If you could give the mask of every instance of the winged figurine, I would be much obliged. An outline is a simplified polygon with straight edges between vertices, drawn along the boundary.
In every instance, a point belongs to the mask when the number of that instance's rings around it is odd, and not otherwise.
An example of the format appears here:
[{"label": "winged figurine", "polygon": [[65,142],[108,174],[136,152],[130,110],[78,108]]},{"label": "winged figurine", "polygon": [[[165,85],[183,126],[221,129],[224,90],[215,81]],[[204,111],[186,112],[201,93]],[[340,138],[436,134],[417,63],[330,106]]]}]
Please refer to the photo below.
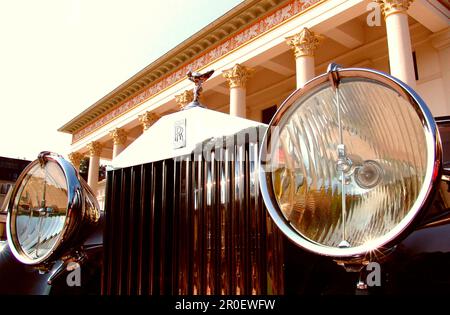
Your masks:
[{"label": "winged figurine", "polygon": [[194,97],[193,102],[195,103],[199,103],[198,99],[202,90],[202,85],[207,79],[211,77],[211,76],[214,72],[214,70],[211,70],[202,74],[197,72],[193,72],[190,70],[187,74],[188,79],[194,83],[195,84],[194,93]]}]

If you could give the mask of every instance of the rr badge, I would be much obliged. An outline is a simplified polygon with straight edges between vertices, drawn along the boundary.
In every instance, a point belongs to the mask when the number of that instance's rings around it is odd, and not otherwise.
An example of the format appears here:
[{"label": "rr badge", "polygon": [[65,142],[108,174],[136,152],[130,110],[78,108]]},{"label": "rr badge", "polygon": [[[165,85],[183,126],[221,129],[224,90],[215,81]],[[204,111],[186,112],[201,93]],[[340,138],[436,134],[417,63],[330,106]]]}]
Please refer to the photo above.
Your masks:
[{"label": "rr badge", "polygon": [[186,145],[186,118],[182,120],[176,121],[174,125],[174,143],[174,149],[184,148]]}]

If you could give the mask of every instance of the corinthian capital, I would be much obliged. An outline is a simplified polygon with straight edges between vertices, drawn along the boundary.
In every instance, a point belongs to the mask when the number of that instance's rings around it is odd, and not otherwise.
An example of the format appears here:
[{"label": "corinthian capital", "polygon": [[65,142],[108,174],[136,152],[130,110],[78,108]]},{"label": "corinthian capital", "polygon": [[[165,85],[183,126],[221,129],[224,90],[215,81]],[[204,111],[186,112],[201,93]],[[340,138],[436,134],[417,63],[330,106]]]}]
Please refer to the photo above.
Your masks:
[{"label": "corinthian capital", "polygon": [[101,143],[97,142],[98,141],[93,141],[87,145],[87,148],[89,152],[90,157],[91,156],[100,156],[102,150],[102,146]]},{"label": "corinthian capital", "polygon": [[111,129],[110,134],[113,139],[113,143],[116,145],[124,145],[127,139],[127,134],[124,129],[116,128],[112,130]]},{"label": "corinthian capital", "polygon": [[230,88],[241,87],[245,87],[248,80],[251,76],[255,70],[251,68],[237,64],[235,66],[230,69],[226,70],[223,71],[223,77],[227,79]]},{"label": "corinthian capital", "polygon": [[376,0],[376,1],[380,6],[382,10],[385,17],[386,17],[391,14],[396,13],[406,13],[406,12],[413,1],[414,0]]},{"label": "corinthian capital", "polygon": [[149,112],[151,111],[146,111],[144,114],[140,115],[139,116],[139,120],[143,126],[143,129],[144,131],[150,128],[161,116],[155,113]]},{"label": "corinthian capital", "polygon": [[298,58],[302,56],[314,56],[314,52],[317,48],[319,44],[321,37],[317,35],[312,31],[305,27],[298,33],[292,36],[286,38],[286,42],[291,48],[294,52],[295,58]]},{"label": "corinthian capital", "polygon": [[77,170],[78,170],[80,165],[81,161],[84,157],[81,153],[77,152],[73,152],[69,154],[68,157],[70,161]]},{"label": "corinthian capital", "polygon": [[176,95],[175,96],[175,100],[181,110],[188,104],[193,101],[194,97],[194,94],[192,90],[186,90],[180,94]]}]

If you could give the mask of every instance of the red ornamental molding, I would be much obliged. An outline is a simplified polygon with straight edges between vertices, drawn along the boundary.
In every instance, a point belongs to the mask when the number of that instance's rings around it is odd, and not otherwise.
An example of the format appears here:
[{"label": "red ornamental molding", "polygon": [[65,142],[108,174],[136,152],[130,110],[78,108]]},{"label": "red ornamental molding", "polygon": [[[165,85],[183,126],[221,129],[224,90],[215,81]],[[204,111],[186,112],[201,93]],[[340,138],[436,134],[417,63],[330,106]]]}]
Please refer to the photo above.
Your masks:
[{"label": "red ornamental molding", "polygon": [[212,62],[230,52],[236,49],[257,36],[272,29],[281,23],[303,11],[321,0],[293,0],[272,13],[264,17],[257,20],[252,24],[233,36],[220,43],[216,46],[206,51],[194,60],[180,68],[174,72],[160,79],[145,90],[122,104],[115,109],[91,123],[84,128],[74,133],[72,139],[72,144],[91,132],[105,125],[119,115],[124,113],[155,95],[176,82],[185,78],[186,73],[191,69],[196,70]]}]

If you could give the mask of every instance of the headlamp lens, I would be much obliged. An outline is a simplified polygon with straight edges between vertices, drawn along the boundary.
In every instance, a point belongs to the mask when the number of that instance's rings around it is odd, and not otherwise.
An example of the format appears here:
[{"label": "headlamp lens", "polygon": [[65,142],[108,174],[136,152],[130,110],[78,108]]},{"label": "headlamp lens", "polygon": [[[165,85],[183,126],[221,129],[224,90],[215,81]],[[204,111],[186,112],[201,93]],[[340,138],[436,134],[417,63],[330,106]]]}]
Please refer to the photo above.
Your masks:
[{"label": "headlamp lens", "polygon": [[427,171],[427,142],[424,124],[409,100],[402,97],[394,90],[376,81],[360,78],[348,78],[341,81],[336,92],[327,81],[292,104],[278,121],[278,137],[272,130],[270,161],[266,165],[270,171],[274,194],[280,210],[291,226],[304,238],[315,244],[330,247],[357,247],[382,237],[394,229],[407,215],[419,198]]},{"label": "headlamp lens", "polygon": [[49,161],[42,167],[38,162],[32,167],[21,182],[14,200],[12,211],[12,222],[17,241],[23,253],[31,260],[38,259],[49,254],[54,247],[64,227],[67,211],[68,197],[66,180],[63,172],[56,162]]}]

